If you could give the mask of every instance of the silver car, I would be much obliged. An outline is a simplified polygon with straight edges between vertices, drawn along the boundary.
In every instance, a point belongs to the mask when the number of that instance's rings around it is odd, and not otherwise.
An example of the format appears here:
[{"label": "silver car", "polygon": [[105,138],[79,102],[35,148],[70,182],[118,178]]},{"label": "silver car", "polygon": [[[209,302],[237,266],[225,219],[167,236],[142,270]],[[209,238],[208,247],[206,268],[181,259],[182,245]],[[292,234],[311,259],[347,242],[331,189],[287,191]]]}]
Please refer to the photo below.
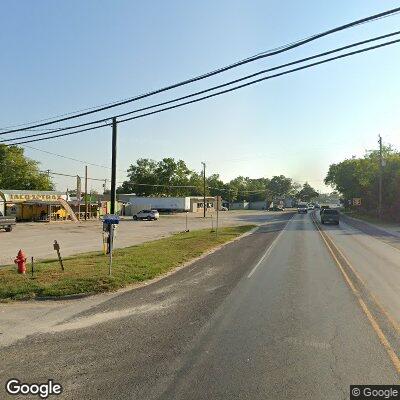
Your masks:
[{"label": "silver car", "polygon": [[133,220],[158,220],[159,218],[159,212],[156,210],[143,210],[133,215]]}]

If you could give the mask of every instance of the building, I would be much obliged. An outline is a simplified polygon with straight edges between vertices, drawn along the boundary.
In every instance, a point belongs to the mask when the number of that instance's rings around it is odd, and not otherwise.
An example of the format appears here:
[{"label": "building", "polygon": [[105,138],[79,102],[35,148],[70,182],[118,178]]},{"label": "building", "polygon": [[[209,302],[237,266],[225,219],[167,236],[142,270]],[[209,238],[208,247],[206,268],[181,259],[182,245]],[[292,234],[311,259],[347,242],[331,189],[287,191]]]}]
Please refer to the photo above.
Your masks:
[{"label": "building", "polygon": [[249,202],[245,201],[238,201],[240,202],[235,202],[231,203],[230,208],[232,210],[244,210],[249,209]]},{"label": "building", "polygon": [[45,221],[68,220],[77,221],[76,215],[70,206],[67,201],[67,196],[64,192],[48,191],[22,190],[0,190],[0,211],[5,215],[14,215],[18,221]]},{"label": "building", "polygon": [[88,196],[87,211],[84,198],[79,200],[75,197],[74,198],[70,197],[67,199],[68,203],[75,214],[78,220],[85,220],[85,215],[87,220],[90,219],[99,219],[102,214],[101,211],[101,204],[97,200],[92,198]]},{"label": "building", "polygon": [[[204,199],[202,196],[182,197],[140,197],[133,194],[132,195],[126,194],[118,194],[118,200],[123,200],[125,204],[124,209],[125,215],[132,215],[144,209],[156,209],[161,212],[203,212],[204,208]],[[217,197],[206,196],[206,209],[208,212],[212,212],[216,210]],[[222,207],[222,199],[220,199],[220,204]]]}]

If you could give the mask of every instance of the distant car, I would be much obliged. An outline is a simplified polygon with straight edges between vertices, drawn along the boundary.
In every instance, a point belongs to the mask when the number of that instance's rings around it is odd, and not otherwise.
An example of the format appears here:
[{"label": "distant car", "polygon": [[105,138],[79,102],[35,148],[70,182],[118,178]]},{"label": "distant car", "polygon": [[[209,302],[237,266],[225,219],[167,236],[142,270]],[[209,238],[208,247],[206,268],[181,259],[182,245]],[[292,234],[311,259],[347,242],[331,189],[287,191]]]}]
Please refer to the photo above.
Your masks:
[{"label": "distant car", "polygon": [[308,212],[308,205],[305,203],[302,203],[298,204],[297,208],[297,212],[300,214],[301,213],[307,214]]},{"label": "distant car", "polygon": [[285,209],[283,205],[279,204],[277,205],[271,205],[268,210],[271,211],[284,211]]},{"label": "distant car", "polygon": [[158,220],[159,218],[159,212],[156,210],[143,210],[133,215],[133,220]]},{"label": "distant car", "polygon": [[228,211],[228,208],[223,206],[221,208],[220,206],[220,211]]},{"label": "distant car", "polygon": [[319,204],[317,202],[314,206],[315,209],[320,209],[321,208]]},{"label": "distant car", "polygon": [[311,210],[309,211],[314,210],[314,205],[310,203],[309,205],[308,203],[308,207],[307,205],[308,210]]},{"label": "distant car", "polygon": [[322,224],[331,223],[338,225],[339,225],[339,211],[334,209],[326,209],[322,210],[320,215],[321,221]]}]

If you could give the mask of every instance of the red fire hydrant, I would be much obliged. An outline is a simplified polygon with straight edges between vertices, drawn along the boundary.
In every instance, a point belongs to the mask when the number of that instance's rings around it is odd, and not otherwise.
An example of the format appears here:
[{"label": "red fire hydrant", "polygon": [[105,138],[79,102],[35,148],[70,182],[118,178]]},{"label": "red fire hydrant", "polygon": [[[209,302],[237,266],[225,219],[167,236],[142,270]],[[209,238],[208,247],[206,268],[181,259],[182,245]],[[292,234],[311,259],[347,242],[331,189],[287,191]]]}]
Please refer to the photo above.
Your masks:
[{"label": "red fire hydrant", "polygon": [[15,260],[14,259],[15,264],[18,264],[18,273],[26,274],[26,261],[27,259],[25,253],[20,249]]}]

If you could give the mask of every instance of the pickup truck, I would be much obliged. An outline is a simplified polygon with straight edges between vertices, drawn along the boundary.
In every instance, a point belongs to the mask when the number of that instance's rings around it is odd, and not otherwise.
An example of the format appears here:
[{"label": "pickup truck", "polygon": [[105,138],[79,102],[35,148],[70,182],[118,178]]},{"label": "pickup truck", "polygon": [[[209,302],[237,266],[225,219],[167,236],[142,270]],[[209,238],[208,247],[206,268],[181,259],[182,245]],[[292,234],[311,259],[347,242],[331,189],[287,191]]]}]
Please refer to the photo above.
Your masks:
[{"label": "pickup truck", "polygon": [[334,209],[322,209],[320,215],[322,225],[323,224],[329,223],[333,223],[337,225],[339,225],[339,211]]},{"label": "pickup truck", "polygon": [[13,227],[16,223],[16,221],[15,217],[3,216],[3,215],[0,211],[0,229],[4,229],[7,232],[11,232],[13,228]]}]

